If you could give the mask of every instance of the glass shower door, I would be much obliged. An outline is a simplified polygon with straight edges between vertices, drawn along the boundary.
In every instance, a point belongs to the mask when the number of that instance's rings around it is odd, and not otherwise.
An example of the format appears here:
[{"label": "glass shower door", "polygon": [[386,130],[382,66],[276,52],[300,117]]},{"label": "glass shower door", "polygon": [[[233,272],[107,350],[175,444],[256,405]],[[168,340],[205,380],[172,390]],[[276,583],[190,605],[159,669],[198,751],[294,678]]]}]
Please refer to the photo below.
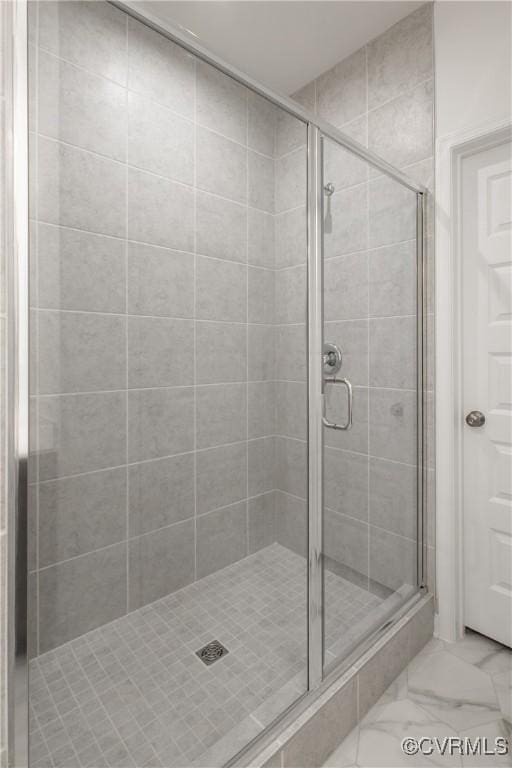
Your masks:
[{"label": "glass shower door", "polygon": [[398,181],[383,174],[355,154],[324,137],[323,144],[323,316],[325,417],[323,431],[323,521],[324,666],[346,656],[370,633],[379,627],[419,588],[419,474],[418,425],[421,420],[418,356],[418,331],[421,326],[421,298],[418,294],[417,194]]},{"label": "glass shower door", "polygon": [[31,3],[30,13],[31,423],[29,542],[30,749],[33,766],[222,766],[307,690],[307,562],[306,125],[153,29],[107,2]]}]

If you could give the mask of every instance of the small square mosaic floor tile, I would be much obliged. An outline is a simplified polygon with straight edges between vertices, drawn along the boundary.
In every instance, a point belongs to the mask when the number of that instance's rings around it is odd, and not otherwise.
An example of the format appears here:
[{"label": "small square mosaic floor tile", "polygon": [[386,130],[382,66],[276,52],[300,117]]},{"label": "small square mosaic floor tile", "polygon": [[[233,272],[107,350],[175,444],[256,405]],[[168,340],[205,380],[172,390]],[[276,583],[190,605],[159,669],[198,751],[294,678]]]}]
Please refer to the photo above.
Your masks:
[{"label": "small square mosaic floor tile", "polygon": [[[171,768],[204,764],[206,760],[226,761],[305,690],[307,647],[306,619],[307,574],[306,559],[275,543],[241,561],[36,658],[30,664],[30,734],[32,768],[121,768],[125,766]],[[340,639],[359,622],[364,622],[382,602],[378,597],[327,570],[325,576],[328,599],[326,622],[326,648]],[[208,665],[196,653],[215,640],[226,651]]]}]

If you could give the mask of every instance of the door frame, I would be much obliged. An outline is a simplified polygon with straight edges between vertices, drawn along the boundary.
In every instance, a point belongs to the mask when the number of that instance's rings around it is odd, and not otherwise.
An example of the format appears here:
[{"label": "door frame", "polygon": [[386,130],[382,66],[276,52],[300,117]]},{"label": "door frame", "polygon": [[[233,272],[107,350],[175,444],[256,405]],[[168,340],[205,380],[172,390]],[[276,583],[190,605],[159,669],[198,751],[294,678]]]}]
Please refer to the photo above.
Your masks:
[{"label": "door frame", "polygon": [[461,169],[463,161],[469,156],[512,139],[512,121],[502,121],[481,125],[449,135],[437,141],[436,150],[435,278],[435,360],[436,378],[435,391],[436,413],[435,441],[436,447],[436,548],[437,636],[452,643],[464,635],[463,446],[463,382],[462,355],[463,330],[462,305],[462,259],[461,242],[462,220],[461,197]]}]

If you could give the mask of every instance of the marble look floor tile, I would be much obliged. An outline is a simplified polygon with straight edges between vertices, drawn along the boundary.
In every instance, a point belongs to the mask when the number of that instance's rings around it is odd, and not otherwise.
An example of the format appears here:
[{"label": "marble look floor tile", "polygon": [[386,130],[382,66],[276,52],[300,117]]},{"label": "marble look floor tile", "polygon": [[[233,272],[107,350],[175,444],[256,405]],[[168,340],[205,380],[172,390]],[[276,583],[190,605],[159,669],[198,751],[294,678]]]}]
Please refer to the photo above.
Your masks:
[{"label": "marble look floor tile", "polygon": [[[478,738],[487,739],[487,748],[490,750],[494,749],[497,738],[508,739],[509,746],[512,741],[512,729],[503,719],[499,719],[482,726],[460,732],[461,738],[469,738],[474,745]],[[462,762],[463,768],[472,767],[477,768],[486,768],[486,766],[512,766],[512,756],[510,753],[505,755],[466,755],[462,757]]]},{"label": "marble look floor tile", "polygon": [[402,752],[401,743],[403,738],[437,737],[441,744],[444,737],[469,738],[474,746],[478,737],[487,739],[487,749],[493,749],[496,737],[505,737],[512,743],[512,650],[469,630],[461,641],[450,644],[436,638],[430,640],[403,672],[389,687],[360,723],[325,762],[324,768],[384,768],[388,767],[445,765],[465,767],[512,766],[511,755],[461,755],[455,742],[451,755],[434,754],[409,757]]},{"label": "marble look floor tile", "polygon": [[467,728],[488,722],[499,716],[500,712],[495,691],[489,676],[477,668],[461,660],[446,651],[441,651],[425,657],[418,663],[409,678],[409,697],[440,720],[448,723],[456,729]]},{"label": "marble look floor tile", "polygon": [[508,669],[494,674],[491,676],[498,699],[498,701],[502,716],[512,727],[512,663]]},{"label": "marble look floor tile", "polygon": [[445,648],[448,652],[486,672],[492,673],[512,669],[512,650],[507,648],[496,642],[475,632],[467,631],[465,636],[461,641],[454,643],[445,643]]}]

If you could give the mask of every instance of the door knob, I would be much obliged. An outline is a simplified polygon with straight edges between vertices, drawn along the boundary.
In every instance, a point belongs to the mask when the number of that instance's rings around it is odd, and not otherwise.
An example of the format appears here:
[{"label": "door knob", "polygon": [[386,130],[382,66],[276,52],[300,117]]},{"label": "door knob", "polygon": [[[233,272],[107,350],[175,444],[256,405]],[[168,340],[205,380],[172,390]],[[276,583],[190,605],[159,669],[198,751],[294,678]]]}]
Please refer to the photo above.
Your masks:
[{"label": "door knob", "polygon": [[468,413],[465,420],[469,427],[480,427],[484,425],[486,420],[484,414],[481,412],[476,410]]}]

